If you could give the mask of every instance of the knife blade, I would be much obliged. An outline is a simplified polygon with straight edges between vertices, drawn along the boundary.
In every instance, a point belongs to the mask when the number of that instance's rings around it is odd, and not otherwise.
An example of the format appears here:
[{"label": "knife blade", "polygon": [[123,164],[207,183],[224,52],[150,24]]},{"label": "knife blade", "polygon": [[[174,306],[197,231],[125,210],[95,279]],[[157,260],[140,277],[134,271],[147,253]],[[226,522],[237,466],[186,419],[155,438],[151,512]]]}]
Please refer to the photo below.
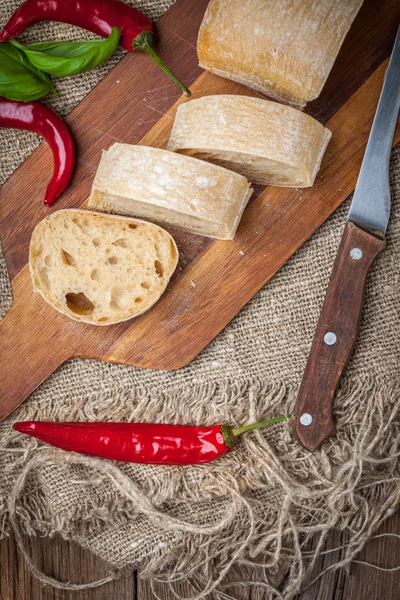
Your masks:
[{"label": "knife blade", "polygon": [[370,134],[349,213],[333,268],[330,280],[296,402],[296,434],[303,446],[312,451],[318,448],[327,437],[335,431],[333,415],[333,401],[336,389],[356,341],[367,275],[374,259],[385,247],[384,236],[389,222],[390,208],[389,166],[391,149],[400,106],[400,31],[399,27]]},{"label": "knife blade", "polygon": [[390,199],[389,166],[391,150],[400,106],[400,27],[399,27],[384,82],[359,175],[348,217],[349,220],[367,229],[382,234],[386,233],[390,212]]}]

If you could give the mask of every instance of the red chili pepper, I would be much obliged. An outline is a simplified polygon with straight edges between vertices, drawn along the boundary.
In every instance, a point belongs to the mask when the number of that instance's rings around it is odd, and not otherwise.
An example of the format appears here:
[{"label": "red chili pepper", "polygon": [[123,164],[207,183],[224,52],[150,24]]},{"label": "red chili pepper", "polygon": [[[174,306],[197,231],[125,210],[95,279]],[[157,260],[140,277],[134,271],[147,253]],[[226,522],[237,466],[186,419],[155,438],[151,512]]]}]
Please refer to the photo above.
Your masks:
[{"label": "red chili pepper", "polygon": [[0,127],[22,129],[32,131],[41,135],[49,145],[53,153],[54,165],[53,176],[46,190],[44,202],[46,206],[51,206],[66,188],[71,178],[74,166],[74,143],[70,132],[67,126],[61,118],[48,107],[37,101],[25,102],[13,101],[0,97]]},{"label": "red chili pepper", "polygon": [[108,37],[113,27],[117,27],[121,30],[120,45],[128,51],[140,50],[148,54],[181,89],[186,96],[191,96],[190,91],[170,70],[158,56],[154,50],[155,34],[153,23],[144,15],[140,11],[117,0],[27,0],[16,10],[0,34],[0,42],[6,42],[21,34],[30,25],[43,21],[54,21],[63,22],[83,28],[104,37]]},{"label": "red chili pepper", "polygon": [[27,434],[59,448],[119,461],[138,463],[172,465],[185,465],[205,463],[226,454],[237,444],[239,434],[289,419],[285,416],[279,416],[265,421],[237,428],[232,428],[225,425],[217,425],[209,427],[139,423],[118,423],[96,422],[91,423],[73,422],[60,423],[32,421],[14,423],[14,427],[17,431]]}]

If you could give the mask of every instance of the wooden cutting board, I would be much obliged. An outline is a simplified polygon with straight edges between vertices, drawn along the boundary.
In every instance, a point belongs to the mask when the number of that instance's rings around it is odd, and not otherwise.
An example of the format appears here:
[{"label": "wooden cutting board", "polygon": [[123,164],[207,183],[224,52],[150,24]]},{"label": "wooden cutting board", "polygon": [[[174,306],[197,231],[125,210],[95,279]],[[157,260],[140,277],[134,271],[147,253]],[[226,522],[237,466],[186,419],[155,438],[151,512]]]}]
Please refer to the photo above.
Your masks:
[{"label": "wooden cutting board", "polygon": [[[353,190],[373,118],[400,15],[399,0],[382,0],[376,12],[376,0],[366,0],[347,37],[320,98],[305,109],[332,130],[333,134],[314,187],[310,189],[256,188],[233,242],[222,242],[171,230],[180,248],[180,263],[167,291],[155,307],[141,317],[115,326],[99,327],[77,323],[59,314],[33,292],[27,265],[30,235],[35,225],[51,211],[43,206],[44,189],[51,174],[52,159],[50,151],[44,143],[34,152],[3,186],[0,193],[0,234],[12,283],[14,300],[11,310],[0,325],[0,420],[4,418],[62,363],[73,357],[85,357],[150,368],[177,369],[189,363],[223,328]],[[116,141],[165,147],[178,103],[184,101],[177,88],[143,54],[128,54],[78,106],[67,119],[77,144],[77,168],[71,185],[52,210],[85,205],[101,153]],[[197,65],[196,46],[197,34],[208,0],[179,0],[159,22],[160,54],[183,81],[191,86],[193,97],[223,93],[262,96],[239,85],[202,71]],[[399,128],[396,133],[396,143],[400,138]]]}]

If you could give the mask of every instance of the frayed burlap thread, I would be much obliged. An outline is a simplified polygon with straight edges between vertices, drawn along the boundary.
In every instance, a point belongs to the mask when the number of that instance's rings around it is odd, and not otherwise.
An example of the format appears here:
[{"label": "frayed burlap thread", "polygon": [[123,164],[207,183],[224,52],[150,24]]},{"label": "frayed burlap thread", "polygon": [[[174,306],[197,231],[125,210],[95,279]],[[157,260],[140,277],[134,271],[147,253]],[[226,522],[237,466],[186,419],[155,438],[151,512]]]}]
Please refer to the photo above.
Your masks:
[{"label": "frayed burlap thread", "polygon": [[[156,591],[159,581],[175,583],[190,576],[200,590],[194,597],[202,598],[209,593],[234,562],[266,572],[265,585],[275,588],[267,577],[281,561],[288,561],[292,568],[288,589],[280,594],[289,599],[299,590],[306,573],[302,549],[313,535],[321,535],[321,551],[327,531],[335,527],[351,532],[343,564],[355,556],[376,528],[398,505],[400,480],[396,458],[399,452],[398,403],[394,401],[396,390],[373,377],[341,386],[336,403],[344,408],[338,415],[338,434],[315,455],[307,454],[294,439],[289,422],[247,436],[235,451],[213,464],[186,468],[119,464],[49,449],[32,439],[22,440],[8,427],[8,467],[17,470],[11,477],[7,514],[17,532],[22,529],[31,534],[51,535],[57,532],[82,544],[112,563],[118,571],[129,565],[139,566],[142,577],[152,577]],[[241,423],[288,411],[293,405],[296,390],[281,382],[272,385],[248,380],[239,385],[225,382],[183,388],[166,394],[164,390],[141,390],[140,397],[128,391],[120,396],[115,419],[138,420],[145,415],[156,421],[211,423],[219,420]],[[92,410],[109,412],[116,408],[114,400],[92,396],[84,406],[72,408],[70,418],[87,418]],[[26,403],[24,418],[37,418],[36,407]],[[345,410],[347,404],[358,405],[355,414]]]},{"label": "frayed burlap thread", "polygon": [[[23,534],[52,536],[57,533],[86,547],[111,564],[108,580],[131,568],[139,568],[140,576],[151,580],[155,594],[160,595],[159,583],[169,582],[175,594],[181,581],[191,581],[194,598],[228,599],[226,576],[232,565],[239,565],[247,575],[236,582],[237,588],[258,585],[273,598],[289,600],[310,580],[309,574],[319,555],[330,550],[325,546],[328,532],[335,528],[348,533],[339,563],[329,568],[348,565],[387,516],[398,508],[400,496],[399,442],[400,360],[400,147],[393,152],[391,171],[393,206],[386,249],[375,261],[368,281],[359,339],[334,401],[337,432],[313,455],[297,444],[290,421],[244,436],[239,446],[221,459],[203,466],[169,467],[115,463],[56,450],[12,430],[15,420],[112,420],[202,424],[224,423],[238,425],[292,412],[348,209],[348,201],[336,212],[257,295],[207,349],[188,366],[176,372],[137,369],[86,360],[72,360],[57,370],[0,428],[0,537],[14,532],[22,548]],[[3,179],[24,159],[24,134],[0,132],[1,149],[7,148]],[[76,80],[77,88],[64,88],[65,115],[80,98],[82,84],[87,93],[103,67]],[[35,37],[81,37],[82,32],[54,24],[37,26]],[[86,589],[80,585],[53,581],[36,569],[33,557],[27,557],[33,570],[45,583],[68,589]],[[5,312],[11,296],[4,271],[0,277],[1,305]],[[0,0],[1,17],[4,21],[18,1]],[[283,566],[291,573],[284,586],[277,589],[277,573]],[[142,0],[141,6],[165,8],[168,3]],[[311,556],[306,545],[313,538],[317,548]]]}]

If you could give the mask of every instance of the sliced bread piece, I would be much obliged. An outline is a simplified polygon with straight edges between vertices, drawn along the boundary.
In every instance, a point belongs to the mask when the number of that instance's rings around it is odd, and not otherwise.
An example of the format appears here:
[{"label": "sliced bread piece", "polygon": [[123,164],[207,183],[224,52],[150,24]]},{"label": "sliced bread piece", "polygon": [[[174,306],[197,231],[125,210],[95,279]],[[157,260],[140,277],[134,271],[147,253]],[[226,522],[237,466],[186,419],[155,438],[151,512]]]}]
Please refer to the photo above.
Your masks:
[{"label": "sliced bread piece", "polygon": [[364,0],[210,0],[199,31],[197,50],[200,66],[215,74],[238,82],[261,92],[272,98],[300,108],[310,101],[318,97],[330,72],[344,39]]},{"label": "sliced bread piece", "polygon": [[331,135],[330,131],[313,118],[291,107],[274,102],[256,98],[234,95],[214,95],[192,100],[179,106],[168,146],[169,150],[206,160],[240,173],[253,183],[289,187],[307,187],[312,186]]},{"label": "sliced bread piece", "polygon": [[96,325],[107,325],[124,321],[137,316],[148,310],[162,295],[176,267],[178,260],[178,250],[170,234],[157,225],[136,219],[107,215],[86,210],[66,209],[51,214],[38,224],[33,232],[30,245],[29,265],[34,288],[55,309],[73,319]]},{"label": "sliced bread piece", "polygon": [[156,148],[115,143],[102,156],[93,184],[89,201],[89,208],[119,214],[142,217],[198,234],[221,239],[233,239],[242,214],[252,192],[246,179],[242,176],[204,161]]}]

